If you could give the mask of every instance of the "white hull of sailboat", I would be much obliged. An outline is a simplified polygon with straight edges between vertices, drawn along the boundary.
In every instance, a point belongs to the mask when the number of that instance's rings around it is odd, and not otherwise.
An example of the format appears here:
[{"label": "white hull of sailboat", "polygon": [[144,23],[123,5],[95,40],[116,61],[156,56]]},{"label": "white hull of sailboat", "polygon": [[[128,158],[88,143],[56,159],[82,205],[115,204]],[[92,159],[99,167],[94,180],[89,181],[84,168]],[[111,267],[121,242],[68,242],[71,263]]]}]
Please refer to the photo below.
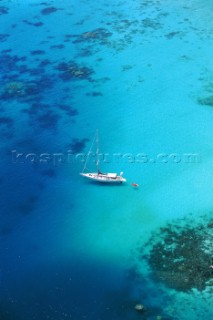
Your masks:
[{"label": "white hull of sailboat", "polygon": [[117,183],[122,183],[126,182],[126,179],[121,176],[122,175],[110,174],[109,173],[107,174],[89,173],[81,173],[81,177],[82,176],[93,181],[104,183],[116,184]]}]

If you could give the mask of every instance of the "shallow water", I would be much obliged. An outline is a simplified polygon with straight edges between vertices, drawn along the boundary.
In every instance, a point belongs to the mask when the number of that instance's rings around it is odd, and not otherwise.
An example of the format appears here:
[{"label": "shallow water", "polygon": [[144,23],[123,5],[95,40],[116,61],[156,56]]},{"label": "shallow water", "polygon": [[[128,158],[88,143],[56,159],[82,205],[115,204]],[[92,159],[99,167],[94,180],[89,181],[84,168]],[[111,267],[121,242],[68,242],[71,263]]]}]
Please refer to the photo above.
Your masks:
[{"label": "shallow water", "polygon": [[[213,184],[212,169],[213,72],[212,67],[212,1],[144,1],[118,2],[110,1],[62,1],[55,0],[47,1],[1,1],[0,12],[2,22],[0,64],[1,89],[0,112],[1,155],[0,172],[1,197],[0,254],[0,318],[21,320],[32,319],[138,319],[139,315],[134,309],[135,303],[143,303],[147,310],[142,316],[146,319],[196,319],[209,319],[213,316],[211,288],[203,292],[177,292],[153,281],[150,276],[145,262],[139,258],[139,251],[157,229],[178,218],[182,227],[188,223],[188,217],[196,222],[204,215],[211,217]],[[88,183],[79,176],[83,165],[82,158],[75,155],[89,150],[96,128],[99,128],[100,150],[106,156],[101,161],[101,170],[106,171],[123,171],[128,184],[116,187]],[[131,182],[140,184],[139,189],[132,189]],[[94,171],[94,163],[90,161],[89,165]]]}]

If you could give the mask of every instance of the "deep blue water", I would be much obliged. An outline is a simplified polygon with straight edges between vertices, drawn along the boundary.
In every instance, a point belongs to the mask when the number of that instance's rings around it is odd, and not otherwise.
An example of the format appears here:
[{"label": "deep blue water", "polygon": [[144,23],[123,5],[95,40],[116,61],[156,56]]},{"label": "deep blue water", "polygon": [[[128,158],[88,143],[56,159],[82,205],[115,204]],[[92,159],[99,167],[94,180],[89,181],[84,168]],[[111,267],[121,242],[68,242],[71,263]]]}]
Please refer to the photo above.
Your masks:
[{"label": "deep blue water", "polygon": [[[191,0],[186,2],[173,0],[159,1],[136,0],[132,1],[71,1],[1,0],[0,5],[1,30],[0,35],[0,130],[1,140],[0,185],[1,189],[0,210],[0,320],[86,319],[91,320],[120,319],[138,319],[142,316],[134,310],[135,303],[143,303],[148,309],[142,317],[151,320],[170,319],[209,319],[213,316],[211,288],[207,292],[180,293],[156,283],[150,278],[144,262],[138,259],[138,252],[153,232],[166,223],[178,218],[184,224],[189,214],[196,222],[203,214],[211,216],[213,183],[212,168],[213,73],[212,66],[212,1]],[[116,187],[87,183],[79,175],[83,165],[82,158],[75,155],[88,152],[94,133],[98,127],[100,135],[100,150],[106,154],[105,162],[101,161],[102,170],[123,172],[128,181],[126,185]],[[186,161],[186,154],[196,154],[199,160],[192,164]],[[147,161],[135,161],[135,156],[142,153],[147,155]],[[140,188],[134,191],[130,182],[139,182]],[[126,156],[114,157],[115,153]]]}]

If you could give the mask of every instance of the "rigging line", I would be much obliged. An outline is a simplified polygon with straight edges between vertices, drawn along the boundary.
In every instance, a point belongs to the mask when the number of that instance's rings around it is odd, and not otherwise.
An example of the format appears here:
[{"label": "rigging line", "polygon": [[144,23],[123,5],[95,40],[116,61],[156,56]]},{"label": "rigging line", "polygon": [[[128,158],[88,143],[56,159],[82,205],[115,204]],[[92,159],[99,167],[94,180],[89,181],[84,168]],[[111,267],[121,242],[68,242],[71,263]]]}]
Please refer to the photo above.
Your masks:
[{"label": "rigging line", "polygon": [[99,161],[100,163],[99,156],[99,145],[98,147],[99,142],[98,129],[96,129],[96,161],[97,173],[99,170]]},{"label": "rigging line", "polygon": [[86,160],[83,168],[82,172],[83,174],[86,168],[89,157],[92,152],[91,151],[93,147],[95,140],[96,140],[97,132],[96,132],[93,139],[91,146],[87,154]]}]

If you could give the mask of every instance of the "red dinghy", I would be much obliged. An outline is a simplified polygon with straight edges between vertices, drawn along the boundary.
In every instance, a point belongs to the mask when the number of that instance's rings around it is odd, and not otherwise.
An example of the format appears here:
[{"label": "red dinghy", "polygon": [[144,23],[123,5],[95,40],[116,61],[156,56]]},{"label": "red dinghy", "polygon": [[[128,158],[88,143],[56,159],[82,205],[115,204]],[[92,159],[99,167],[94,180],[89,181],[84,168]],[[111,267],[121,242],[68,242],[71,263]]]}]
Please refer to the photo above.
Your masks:
[{"label": "red dinghy", "polygon": [[135,183],[130,184],[134,187],[137,187],[135,188],[139,187],[139,184]]}]

